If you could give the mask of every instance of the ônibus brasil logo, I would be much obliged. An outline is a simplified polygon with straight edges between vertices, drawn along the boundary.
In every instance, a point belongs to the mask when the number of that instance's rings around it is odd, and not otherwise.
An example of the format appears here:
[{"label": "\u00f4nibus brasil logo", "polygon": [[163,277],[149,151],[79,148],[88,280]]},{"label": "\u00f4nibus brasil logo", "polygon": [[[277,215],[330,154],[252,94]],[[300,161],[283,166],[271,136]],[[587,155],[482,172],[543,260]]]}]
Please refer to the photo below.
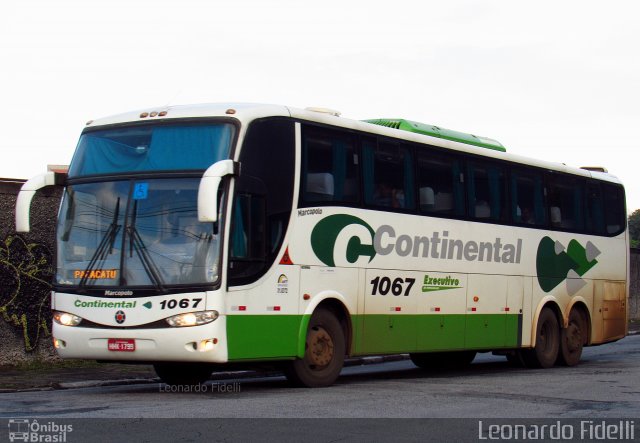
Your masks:
[{"label": "\u00f4nibus brasil logo", "polygon": [[403,233],[397,233],[393,226],[384,224],[379,226],[375,231],[371,226],[361,219],[351,215],[337,214],[321,219],[313,229],[310,237],[312,249],[319,260],[328,266],[365,265],[373,260],[376,255],[384,256],[394,254],[400,257],[407,257],[503,263],[520,263],[522,252],[522,239],[518,238],[516,243],[505,243],[498,237],[491,241],[462,240],[449,237],[449,231],[435,231],[428,235],[410,235]]},{"label": "\u00f4nibus brasil logo", "polygon": [[546,235],[539,243],[536,260],[537,275],[540,286],[545,292],[549,292],[566,280],[567,291],[571,295],[576,293],[587,284],[581,277],[598,263],[596,258],[601,252],[594,244],[589,241],[584,248],[575,238],[570,241],[566,249],[559,241],[555,241]]}]

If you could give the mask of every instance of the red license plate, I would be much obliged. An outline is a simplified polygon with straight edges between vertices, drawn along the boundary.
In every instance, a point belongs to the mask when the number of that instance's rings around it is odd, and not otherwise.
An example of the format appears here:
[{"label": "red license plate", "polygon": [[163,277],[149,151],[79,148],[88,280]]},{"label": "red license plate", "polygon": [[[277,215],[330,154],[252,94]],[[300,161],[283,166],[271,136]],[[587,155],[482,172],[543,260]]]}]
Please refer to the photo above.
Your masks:
[{"label": "red license plate", "polygon": [[108,350],[118,352],[131,352],[135,351],[135,339],[114,339],[110,338],[112,339],[108,339]]}]

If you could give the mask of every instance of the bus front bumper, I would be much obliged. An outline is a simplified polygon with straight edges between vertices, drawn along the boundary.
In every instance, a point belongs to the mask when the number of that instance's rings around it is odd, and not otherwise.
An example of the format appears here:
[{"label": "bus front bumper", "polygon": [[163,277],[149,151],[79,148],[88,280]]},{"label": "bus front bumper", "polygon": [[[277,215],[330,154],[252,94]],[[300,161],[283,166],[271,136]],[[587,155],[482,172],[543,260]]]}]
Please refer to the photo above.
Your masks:
[{"label": "bus front bumper", "polygon": [[60,357],[72,359],[85,359],[152,362],[161,361],[226,363],[228,359],[226,331],[226,316],[222,315],[211,323],[199,326],[181,327],[172,327],[153,329],[105,329],[76,326],[64,326],[54,322],[52,330],[54,346]]}]

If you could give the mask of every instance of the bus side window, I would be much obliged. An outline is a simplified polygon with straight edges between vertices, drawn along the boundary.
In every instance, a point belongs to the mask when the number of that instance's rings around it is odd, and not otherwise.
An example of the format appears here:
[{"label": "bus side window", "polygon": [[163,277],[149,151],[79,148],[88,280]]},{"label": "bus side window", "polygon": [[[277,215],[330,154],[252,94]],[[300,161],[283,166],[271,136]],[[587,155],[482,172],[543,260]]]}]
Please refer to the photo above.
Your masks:
[{"label": "bus side window", "polygon": [[598,183],[589,183],[587,187],[587,197],[586,226],[588,232],[601,235],[605,233],[604,206],[602,190]]},{"label": "bus side window", "polygon": [[358,157],[353,136],[347,134],[314,127],[304,127],[303,138],[302,205],[312,205],[322,202],[349,202],[356,203],[359,198]]},{"label": "bus side window", "polygon": [[420,152],[417,156],[417,179],[418,183],[420,212],[431,214],[448,215],[462,215],[464,208],[462,198],[454,198],[463,195],[462,185],[460,181],[460,169],[458,160],[452,157],[428,152]]},{"label": "bus side window", "polygon": [[511,184],[510,189],[512,221],[517,224],[541,226],[545,226],[546,222],[546,214],[542,175],[536,172],[522,171],[516,170],[511,175]]},{"label": "bus side window", "polygon": [[308,201],[329,201],[333,200],[334,194],[334,176],[330,173],[324,173],[307,173],[306,197]]},{"label": "bus side window", "polygon": [[368,206],[404,209],[411,209],[415,208],[414,197],[415,193],[413,175],[413,165],[411,153],[408,147],[399,144],[380,141],[379,143],[372,139],[366,139],[363,143],[363,171],[365,202]]},{"label": "bus side window", "polygon": [[550,174],[548,199],[550,212],[549,215],[552,226],[580,232],[584,230],[584,184],[584,180],[576,177],[554,174]]},{"label": "bus side window", "polygon": [[623,232],[626,226],[626,219],[625,196],[622,186],[607,183],[603,183],[604,209],[605,217],[606,233],[610,235],[615,235]]},{"label": "bus side window", "polygon": [[506,183],[504,170],[500,166],[490,163],[470,161],[467,164],[467,185],[469,214],[472,218],[499,221],[507,221],[506,191]]}]

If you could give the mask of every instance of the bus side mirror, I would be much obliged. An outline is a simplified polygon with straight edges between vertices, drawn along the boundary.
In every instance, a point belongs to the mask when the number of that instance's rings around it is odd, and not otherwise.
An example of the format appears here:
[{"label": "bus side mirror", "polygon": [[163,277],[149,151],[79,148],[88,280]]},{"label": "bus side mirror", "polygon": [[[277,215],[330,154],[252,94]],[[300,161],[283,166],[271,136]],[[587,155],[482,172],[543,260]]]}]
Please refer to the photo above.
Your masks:
[{"label": "bus side mirror", "polygon": [[50,171],[33,177],[23,184],[17,197],[15,219],[17,232],[26,233],[30,231],[30,208],[32,200],[38,190],[50,186],[64,186],[67,177],[67,173],[58,173]]},{"label": "bus side mirror", "polygon": [[198,220],[201,222],[216,222],[218,215],[217,200],[218,202],[218,190],[223,177],[230,175],[238,175],[239,171],[239,163],[233,161],[228,159],[219,161],[215,163],[206,170],[199,184],[198,197]]}]

